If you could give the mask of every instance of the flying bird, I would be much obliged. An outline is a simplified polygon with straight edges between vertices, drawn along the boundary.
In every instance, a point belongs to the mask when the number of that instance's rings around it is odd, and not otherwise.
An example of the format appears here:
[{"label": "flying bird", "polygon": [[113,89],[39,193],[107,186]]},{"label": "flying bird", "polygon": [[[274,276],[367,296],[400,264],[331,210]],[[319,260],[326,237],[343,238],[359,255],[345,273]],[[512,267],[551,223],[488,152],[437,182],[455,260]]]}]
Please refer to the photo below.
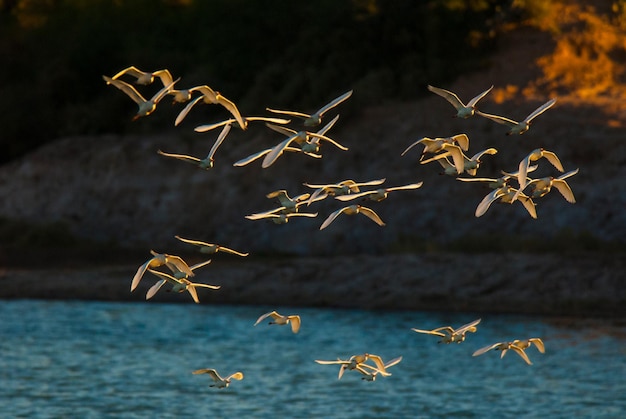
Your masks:
[{"label": "flying bird", "polygon": [[202,169],[208,170],[214,167],[214,155],[217,149],[222,143],[226,137],[231,128],[231,125],[225,125],[223,129],[215,142],[206,157],[202,159],[192,156],[180,154],[167,153],[160,150],[156,151],[161,155],[173,158],[191,163],[197,166]]},{"label": "flying bird", "polygon": [[234,119],[244,131],[247,126],[235,103],[223,96],[206,85],[202,86],[198,86],[188,89],[189,93],[200,92],[201,95],[190,101],[181,112],[180,112],[175,121],[175,126],[179,125],[193,107],[201,101],[206,104],[215,104],[223,106],[228,112],[230,112]]},{"label": "flying bird", "polygon": [[[151,269],[148,269],[149,272],[157,276],[161,279],[148,290],[146,294],[146,300],[151,299],[160,289],[165,283],[169,283],[172,285],[171,292],[181,293],[185,291],[188,291],[195,303],[200,303],[197,293],[196,288],[205,288],[217,290],[221,286],[199,283],[195,283],[188,280],[188,276],[186,273],[182,272],[172,275],[159,271]],[[206,265],[212,261],[208,260],[190,267],[192,271]]]},{"label": "flying bird", "polygon": [[263,314],[259,317],[254,324],[255,326],[265,319],[271,317],[273,320],[268,323],[270,324],[283,325],[290,324],[293,333],[298,333],[301,325],[301,321],[300,316],[296,315],[290,315],[284,316],[274,311]]},{"label": "flying bird", "polygon": [[450,91],[428,85],[428,90],[446,99],[457,110],[457,114],[453,116],[455,117],[467,119],[475,113],[477,102],[490,92],[493,88],[493,85],[488,89],[473,98],[466,104],[463,103],[456,94]]},{"label": "flying bird", "polygon": [[[525,158],[520,161],[518,169],[518,177],[519,189],[524,190],[528,182],[527,172],[528,174],[528,168],[532,162],[537,161],[542,158],[544,158],[550,162],[559,172],[564,172],[563,167],[557,155],[553,152],[541,148],[537,148],[529,153]],[[514,200],[518,198],[515,196]]]},{"label": "flying bird", "polygon": [[532,365],[532,363],[525,352],[525,349],[534,343],[539,351],[544,354],[545,348],[543,342],[540,338],[532,338],[525,340],[516,340],[512,342],[501,342],[486,346],[474,352],[472,356],[479,356],[491,350],[502,350],[501,357],[502,359],[508,350],[512,350],[518,354],[528,365]]},{"label": "flying bird", "polygon": [[161,254],[151,250],[149,251],[154,256],[139,267],[131,283],[131,293],[137,287],[147,269],[159,267],[164,265],[170,269],[174,273],[179,272],[183,272],[189,276],[194,276],[193,272],[186,262],[182,258],[178,256],[166,254]]},{"label": "flying bird", "polygon": [[240,126],[238,120],[233,118],[228,119],[217,123],[201,125],[194,128],[194,131],[199,132],[206,132],[225,125],[233,125],[236,121],[238,126],[244,130],[248,128],[250,122],[263,122],[275,124],[287,124],[291,121],[286,119],[277,118],[254,116],[250,116],[248,117],[243,117],[243,127]]},{"label": "flying bird", "polygon": [[330,214],[320,227],[320,231],[324,229],[329,225],[341,214],[352,215],[361,213],[373,221],[380,226],[384,226],[385,224],[379,216],[372,209],[359,205],[351,205],[339,209]]},{"label": "flying bird", "polygon": [[309,205],[319,197],[334,196],[346,195],[352,193],[356,193],[360,192],[360,187],[367,186],[376,186],[384,183],[386,179],[384,178],[365,182],[359,182],[349,179],[333,184],[315,184],[303,183],[304,186],[316,189],[309,198],[306,205]]},{"label": "flying bird", "polygon": [[173,86],[179,79],[176,80],[167,86],[165,86],[154,95],[150,100],[146,100],[133,86],[121,80],[115,80],[103,75],[103,79],[109,84],[111,84],[123,92],[133,100],[138,106],[138,111],[132,119],[134,121],[141,117],[148,116],[156,110],[157,105],[163,98],[163,97],[169,93]]},{"label": "flying bird", "polygon": [[361,197],[365,197],[372,201],[379,202],[387,198],[389,193],[393,191],[418,189],[422,186],[423,182],[419,182],[417,183],[409,184],[401,186],[396,187],[382,188],[374,190],[357,193],[342,195],[335,196],[335,199],[342,201],[347,201],[356,199]]},{"label": "flying bird", "polygon": [[211,377],[214,382],[214,384],[209,385],[210,387],[225,388],[229,386],[232,380],[241,380],[245,377],[242,372],[236,372],[224,378],[219,375],[215,369],[199,369],[192,372],[192,374],[207,374]]},{"label": "flying bird", "polygon": [[351,90],[336,98],[312,114],[308,114],[300,112],[292,111],[279,110],[268,108],[265,109],[268,111],[274,113],[282,114],[297,117],[304,119],[304,126],[308,127],[312,127],[316,126],[320,124],[323,116],[326,112],[335,107],[341,103],[346,100],[352,95],[353,91]]},{"label": "flying bird", "polygon": [[518,194],[518,190],[506,184],[502,187],[494,190],[484,197],[477,207],[474,215],[477,217],[484,215],[492,203],[498,200],[503,203],[512,203],[515,196],[523,205],[532,218],[537,219],[535,204],[531,198],[522,193]]},{"label": "flying bird", "polygon": [[209,254],[213,254],[219,252],[227,253],[236,255],[244,257],[250,254],[241,252],[216,244],[209,243],[201,241],[184,238],[180,236],[176,235],[175,238],[185,243],[191,244],[197,246],[199,249],[200,253]]},{"label": "flying bird", "polygon": [[522,121],[518,122],[505,117],[481,112],[477,110],[476,114],[501,124],[509,126],[510,130],[505,134],[508,135],[523,134],[529,129],[532,122],[535,118],[546,111],[556,103],[556,98],[553,98],[535,110]]},{"label": "flying bird", "polygon": [[414,328],[410,329],[416,332],[433,335],[441,337],[438,343],[443,343],[448,344],[456,342],[457,344],[463,342],[465,338],[466,333],[470,332],[473,333],[477,330],[476,326],[480,323],[481,319],[477,319],[467,324],[455,329],[450,326],[446,326],[437,328],[432,330],[423,330]]}]

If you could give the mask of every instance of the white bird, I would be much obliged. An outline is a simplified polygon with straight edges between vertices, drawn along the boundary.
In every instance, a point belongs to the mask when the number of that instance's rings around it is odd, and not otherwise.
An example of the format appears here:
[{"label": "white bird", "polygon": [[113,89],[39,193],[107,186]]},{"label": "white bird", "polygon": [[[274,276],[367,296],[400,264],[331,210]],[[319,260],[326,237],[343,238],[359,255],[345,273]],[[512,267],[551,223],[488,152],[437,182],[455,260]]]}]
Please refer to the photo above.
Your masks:
[{"label": "white bird", "polygon": [[331,122],[317,132],[301,131],[297,131],[287,128],[270,124],[265,124],[270,128],[287,136],[287,138],[272,149],[265,157],[262,164],[263,169],[271,166],[282,154],[284,149],[288,147],[294,142],[298,144],[303,152],[318,153],[321,140],[329,142],[338,148],[344,151],[348,150],[348,148],[338,143],[325,135],[328,130],[332,127],[339,117],[338,114]]},{"label": "white bird", "polygon": [[207,254],[213,254],[218,252],[222,252],[244,257],[250,254],[241,252],[216,244],[209,243],[201,241],[184,238],[177,235],[176,234],[175,238],[185,243],[191,244],[199,247],[200,253]]},{"label": "white bird", "polygon": [[300,316],[296,315],[289,315],[285,316],[281,315],[275,311],[271,311],[262,315],[258,318],[254,324],[255,326],[265,319],[271,317],[273,320],[268,323],[270,324],[283,325],[290,324],[293,333],[298,333],[301,325],[301,320]]},{"label": "white bird", "polygon": [[455,175],[465,172],[472,176],[476,175],[477,170],[480,166],[481,162],[480,158],[486,154],[493,155],[497,153],[496,148],[488,148],[477,153],[470,158],[461,152],[463,164],[463,170],[459,173],[457,165],[449,162],[448,157],[454,154],[450,151],[446,151],[426,160],[421,161],[421,164],[426,164],[432,161],[437,160],[444,169],[444,173],[448,175]]},{"label": "white bird", "polygon": [[[324,365],[340,365],[340,369],[338,375],[338,379],[341,379],[346,370],[355,370],[367,376],[367,372],[364,368],[381,374],[387,376],[391,374],[386,371],[385,364],[380,356],[367,353],[364,354],[354,355],[347,360],[342,360],[338,358],[336,361],[315,360],[316,363]],[[366,363],[369,360],[373,361],[375,365],[373,366]]]},{"label": "white bird", "polygon": [[[381,370],[367,371],[359,368],[359,372],[364,375],[363,380],[370,381],[375,381],[376,377],[380,374],[386,376],[392,374],[383,374]],[[389,361],[384,364],[385,370],[397,364],[402,361],[402,355]]]},{"label": "white bird", "polygon": [[232,380],[241,380],[245,377],[242,372],[236,372],[224,378],[219,375],[215,369],[199,369],[192,372],[192,374],[208,374],[214,380],[214,384],[209,385],[210,387],[225,388],[229,386]]},{"label": "white bird", "polygon": [[298,195],[293,198],[289,197],[289,196],[286,190],[282,189],[283,190],[277,190],[269,193],[265,196],[270,199],[276,198],[277,202],[282,206],[280,210],[283,212],[298,212],[298,207],[304,204],[311,195],[308,193]]},{"label": "white bird", "polygon": [[333,184],[315,184],[303,183],[305,186],[316,189],[309,198],[306,205],[309,205],[319,197],[348,195],[347,194],[360,192],[360,187],[367,186],[376,186],[384,183],[386,179],[384,178],[365,182],[358,182],[349,179]]},{"label": "white bird", "polygon": [[341,103],[346,100],[352,95],[353,91],[351,90],[347,92],[336,98],[312,114],[308,114],[300,112],[292,111],[278,110],[274,109],[266,108],[267,111],[274,113],[283,114],[291,116],[299,117],[304,119],[304,126],[308,127],[312,127],[316,126],[320,124],[323,116],[326,112],[335,107]]},{"label": "white bird", "polygon": [[[195,303],[199,303],[199,301],[196,289],[198,287],[218,290],[221,286],[199,283],[195,283],[188,280],[188,275],[183,272],[178,272],[173,275],[170,275],[164,272],[151,269],[148,269],[149,272],[157,276],[161,279],[148,290],[146,294],[146,300],[151,299],[160,289],[165,283],[169,283],[172,285],[171,292],[181,293],[185,291],[189,292]],[[192,266],[191,269],[193,271],[208,264],[212,260],[208,260]]]},{"label": "white bird", "polygon": [[164,87],[156,93],[150,100],[146,100],[133,86],[121,80],[114,80],[104,75],[103,78],[107,83],[112,85],[120,90],[130,97],[138,106],[138,111],[132,119],[137,120],[138,118],[150,115],[156,109],[157,105],[163,97],[169,93],[173,86],[179,79],[175,80],[169,85]]},{"label": "white bird", "polygon": [[[567,201],[572,204],[576,202],[575,198],[570,186],[565,179],[578,173],[579,169],[575,169],[557,178],[551,176],[530,180],[523,189],[531,187],[531,191],[529,195],[532,198],[541,198],[550,192],[554,186]],[[519,192],[521,193],[521,188]]]},{"label": "white bird", "polygon": [[154,268],[165,265],[167,267],[174,273],[179,272],[183,272],[189,276],[194,276],[193,272],[186,262],[182,258],[178,256],[166,254],[161,254],[151,250],[149,252],[154,256],[139,267],[131,283],[131,293],[137,287],[147,269],[150,268]]},{"label": "white bird", "polygon": [[[246,130],[250,122],[268,122],[274,124],[287,124],[291,121],[289,120],[278,118],[262,117],[252,116],[247,117],[243,117],[244,128],[241,129]],[[239,121],[233,118],[211,124],[201,125],[194,128],[194,131],[199,132],[206,132],[225,125],[231,125],[237,121],[239,127]]]},{"label": "white bird", "polygon": [[111,78],[112,80],[116,80],[124,75],[128,75],[136,79],[135,83],[142,85],[148,85],[153,83],[155,77],[160,79],[164,87],[169,85],[173,82],[173,78],[169,70],[165,69],[159,70],[152,72],[146,72],[139,70],[137,67],[131,66],[123,70],[122,70],[112,77]]},{"label": "white bird", "polygon": [[[232,165],[236,167],[241,167],[246,165],[263,157],[274,150],[274,147],[272,147],[258,152],[239,160]],[[288,147],[284,147],[283,151],[302,153],[309,156],[317,159],[322,158],[322,155],[311,152],[303,151],[303,148]]]},{"label": "white bird", "polygon": [[444,144],[458,145],[462,150],[467,151],[469,148],[469,137],[465,134],[458,134],[450,137],[438,137],[434,138],[424,137],[408,146],[400,155],[403,156],[416,145],[421,144],[424,146],[420,160],[423,159],[424,154],[429,153],[437,153],[444,150]]},{"label": "white bird", "polygon": [[512,350],[516,352],[528,365],[532,365],[532,363],[525,352],[525,349],[529,347],[533,342],[541,353],[545,352],[544,344],[540,338],[531,338],[526,340],[516,340],[512,342],[501,342],[486,346],[474,352],[472,356],[479,356],[493,349],[502,351],[501,358],[505,355],[508,350]]},{"label": "white bird", "polygon": [[522,121],[518,122],[505,117],[481,112],[477,110],[476,114],[489,119],[498,123],[506,125],[510,127],[510,131],[507,132],[506,135],[522,134],[528,131],[533,120],[535,118],[551,107],[556,103],[556,98],[553,98],[535,110]]},{"label": "white bird", "polygon": [[362,214],[369,218],[380,226],[384,226],[385,224],[382,220],[372,209],[359,205],[351,205],[339,209],[330,214],[320,227],[320,230],[322,230],[332,223],[339,215],[343,213],[347,215]]},{"label": "white bird", "polygon": [[430,334],[441,337],[438,343],[442,343],[449,344],[455,342],[458,344],[464,341],[466,336],[465,335],[469,332],[473,333],[477,330],[476,326],[480,323],[481,319],[478,319],[474,321],[462,326],[455,330],[451,326],[447,326],[441,327],[431,330],[423,330],[414,328],[410,329],[418,333]]},{"label": "white bird", "polygon": [[[492,203],[498,200],[503,203],[512,203],[514,198],[519,190],[506,184],[502,187],[494,190],[484,197],[477,207],[475,212],[475,216],[478,217],[482,216],[489,208]],[[517,199],[521,202],[532,218],[536,219],[537,217],[535,205],[531,198],[524,194],[521,193],[517,195]]]},{"label": "white bird", "polygon": [[397,187],[382,188],[374,190],[344,195],[335,196],[335,199],[342,201],[347,201],[359,198],[364,197],[372,201],[379,202],[387,198],[388,194],[393,191],[418,189],[422,186],[423,182],[419,182],[417,183],[409,184]]},{"label": "white bird", "polygon": [[488,89],[473,98],[465,105],[459,98],[456,94],[450,91],[428,85],[428,90],[442,97],[455,107],[457,114],[453,117],[464,118],[468,118],[475,114],[476,106],[477,102],[481,99],[493,89],[493,85]]},{"label": "white bird", "polygon": [[518,181],[520,190],[524,190],[528,181],[527,172],[528,174],[528,168],[532,162],[536,161],[542,158],[544,158],[550,162],[559,172],[564,172],[563,166],[555,153],[541,148],[537,148],[529,153],[525,158],[520,161],[518,169]]},{"label": "white bird", "polygon": [[226,137],[231,128],[231,125],[225,125],[223,129],[215,142],[206,157],[202,159],[192,156],[180,154],[167,153],[160,150],[157,150],[158,154],[169,157],[188,162],[194,164],[200,168],[206,170],[211,169],[214,165],[214,155],[217,149],[222,143]]},{"label": "white bird", "polygon": [[202,100],[206,104],[215,104],[223,106],[231,114],[242,129],[245,130],[247,126],[234,102],[226,98],[206,85],[198,86],[188,89],[189,93],[200,92],[201,95],[190,101],[181,112],[180,112],[175,121],[175,126],[179,125],[193,107]]}]

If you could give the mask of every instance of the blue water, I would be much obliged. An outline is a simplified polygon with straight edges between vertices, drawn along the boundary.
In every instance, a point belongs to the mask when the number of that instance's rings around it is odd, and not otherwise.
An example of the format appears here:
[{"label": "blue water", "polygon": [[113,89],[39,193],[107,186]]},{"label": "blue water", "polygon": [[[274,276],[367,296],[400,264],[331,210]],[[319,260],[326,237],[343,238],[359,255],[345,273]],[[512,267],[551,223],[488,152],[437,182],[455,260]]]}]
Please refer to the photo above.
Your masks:
[{"label": "blue water", "polygon": [[[79,302],[14,300],[0,302],[0,417],[5,418],[187,418],[205,417],[316,418],[495,417],[626,418],[626,327],[606,325],[602,322],[558,322],[545,318],[462,313],[383,312],[282,307],[241,307],[186,304]],[[370,382],[362,380],[357,372],[349,371],[337,381],[338,366],[315,364],[314,359],[337,359],[364,352],[377,354],[388,360],[403,355],[403,361],[389,370],[393,375]],[[543,337],[547,352],[541,355],[534,347],[526,350],[534,365],[528,366],[512,352],[500,359],[499,352],[489,352],[479,357],[470,356],[476,349],[495,342],[530,337]],[[482,316],[478,331],[461,344],[439,345],[436,337],[411,332],[412,327],[429,329],[445,325],[459,326]],[[295,336],[288,326],[252,325],[258,316],[273,309],[302,317],[302,330]],[[214,368],[224,375],[241,370],[246,377],[224,389],[211,388],[208,375],[191,375],[193,369]]]}]

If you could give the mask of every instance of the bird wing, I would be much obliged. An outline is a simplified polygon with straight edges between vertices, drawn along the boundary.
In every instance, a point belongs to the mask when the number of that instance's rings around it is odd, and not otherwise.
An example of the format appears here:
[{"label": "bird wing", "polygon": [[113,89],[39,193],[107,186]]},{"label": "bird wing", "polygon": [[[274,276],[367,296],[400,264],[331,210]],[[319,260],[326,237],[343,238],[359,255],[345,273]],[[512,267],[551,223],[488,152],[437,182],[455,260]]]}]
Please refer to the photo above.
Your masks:
[{"label": "bird wing", "polygon": [[148,269],[149,272],[155,275],[172,284],[172,285],[176,285],[181,284],[182,281],[167,273],[156,270],[150,269]]},{"label": "bird wing", "polygon": [[351,363],[348,361],[346,361],[338,359],[335,361],[318,360],[314,360],[316,363],[324,365],[336,364],[340,364],[345,365]]},{"label": "bird wing", "polygon": [[158,291],[167,281],[164,279],[162,279],[156,282],[147,292],[146,295],[146,300],[151,299]]},{"label": "bird wing", "polygon": [[200,303],[194,283],[189,282],[187,285],[186,289],[189,293],[196,304],[198,304]]},{"label": "bird wing", "polygon": [[170,92],[174,85],[176,83],[181,79],[179,78],[174,81],[168,85],[163,87],[159,91],[155,93],[151,100],[154,104],[157,104],[164,97]]},{"label": "bird wing", "polygon": [[266,155],[262,163],[262,168],[266,168],[272,165],[283,152],[286,147],[297,138],[297,134],[288,138],[272,148],[270,152]]},{"label": "bird wing", "polygon": [[210,262],[211,264],[211,259],[207,259],[209,260],[206,260],[197,264],[195,264],[189,268],[193,271],[209,264]]},{"label": "bird wing", "polygon": [[525,123],[529,123],[536,117],[544,112],[551,107],[556,103],[556,98],[554,98],[539,107],[535,110],[529,115],[525,118]]},{"label": "bird wing", "polygon": [[496,344],[489,345],[479,349],[475,351],[472,355],[473,356],[478,356],[483,354],[501,345],[503,343],[494,343]]},{"label": "bird wing", "polygon": [[291,325],[292,332],[294,333],[298,333],[301,325],[301,320],[300,316],[296,315],[290,315],[292,316],[288,316],[289,321]]},{"label": "bird wing", "polygon": [[423,182],[419,182],[417,183],[409,184],[401,186],[395,187],[391,187],[386,189],[387,192],[402,190],[411,190],[420,188],[423,184]]},{"label": "bird wing", "polygon": [[186,243],[191,244],[198,246],[211,246],[211,244],[206,242],[196,240],[188,239],[182,237],[177,235],[175,235],[175,238],[181,241]]},{"label": "bird wing", "polygon": [[190,286],[212,289],[216,290],[221,288],[221,286],[208,284],[200,283],[191,283]]},{"label": "bird wing", "polygon": [[152,76],[157,77],[160,79],[163,86],[171,86],[174,81],[174,80],[170,72],[166,69],[161,69],[163,70],[158,70],[152,73]]},{"label": "bird wing", "polygon": [[533,152],[526,157],[520,161],[518,168],[517,177],[520,191],[521,190],[525,189],[526,185],[528,181],[527,174]]},{"label": "bird wing", "polygon": [[269,217],[275,215],[279,212],[286,209],[284,206],[282,206],[277,208],[260,213],[257,213],[245,216],[245,218],[252,220],[256,220]]},{"label": "bird wing", "polygon": [[322,230],[332,223],[340,214],[346,211],[349,207],[344,207],[337,210],[330,214],[322,224],[319,229]]},{"label": "bird wing", "polygon": [[326,132],[330,130],[337,121],[339,119],[339,115],[336,115],[331,121],[327,123],[324,127],[317,131],[317,134],[324,135],[325,135]]},{"label": "bird wing", "polygon": [[361,213],[376,223],[380,226],[385,226],[385,224],[382,220],[372,209],[365,207],[360,206],[359,211]]},{"label": "bird wing", "polygon": [[234,250],[223,246],[219,246],[218,249],[219,251],[244,257],[244,256],[248,256],[250,254],[247,252],[245,253]]},{"label": "bird wing", "polygon": [[235,119],[239,125],[242,130],[247,130],[247,124],[244,120],[240,112],[235,103],[218,93],[217,92],[216,99],[216,103],[220,105],[226,109]]},{"label": "bird wing", "polygon": [[379,185],[385,182],[386,180],[386,178],[381,178],[383,179],[378,179],[366,182],[356,183],[352,183],[351,185],[347,185],[351,187],[373,186]]},{"label": "bird wing", "polygon": [[572,204],[576,202],[574,195],[570,187],[566,181],[564,180],[558,179],[554,179],[552,183],[553,187],[555,187],[568,202]]},{"label": "bird wing", "polygon": [[146,102],[146,99],[131,85],[121,80],[115,80],[103,75],[103,79],[109,84],[111,84],[123,92],[133,100],[136,104],[140,105]]},{"label": "bird wing", "polygon": [[277,315],[280,317],[280,316],[276,311],[272,311],[262,315],[258,318],[254,324],[254,326],[255,326],[268,317],[272,316],[273,317]]},{"label": "bird wing", "polygon": [[466,152],[469,148],[469,137],[465,134],[458,134],[451,137],[453,141],[457,143],[460,148]]},{"label": "bird wing", "polygon": [[563,166],[562,165],[559,159],[555,153],[550,151],[544,150],[543,153],[543,157],[547,159],[558,171],[563,172],[564,172]]},{"label": "bird wing", "polygon": [[508,118],[501,116],[486,113],[476,110],[476,114],[489,119],[495,122],[513,127],[517,126],[518,122]]},{"label": "bird wing", "polygon": [[217,149],[222,143],[230,131],[232,125],[228,124],[223,127],[223,128],[216,141],[215,141],[206,158],[212,160],[215,153]]},{"label": "bird wing", "polygon": [[450,91],[428,85],[428,90],[444,98],[458,110],[466,107],[465,105],[459,98],[456,94]]},{"label": "bird wing", "polygon": [[446,335],[440,332],[433,330],[424,330],[412,328],[413,331],[419,333],[434,335],[442,337],[445,337]]},{"label": "bird wing", "polygon": [[233,123],[237,121],[233,118],[212,124],[201,125],[194,128],[194,131],[199,132],[205,132],[216,128],[221,126],[233,124]]},{"label": "bird wing", "polygon": [[245,377],[244,376],[242,372],[235,372],[227,377],[226,380],[234,379],[237,380],[241,380]]},{"label": "bird wing", "polygon": [[215,369],[210,369],[207,368],[203,369],[199,369],[192,371],[192,374],[209,374],[214,380],[218,380],[221,381],[222,379],[219,375]]},{"label": "bird wing", "polygon": [[244,166],[266,155],[273,150],[273,148],[270,148],[263,150],[253,154],[249,156],[239,160],[233,164],[233,166],[240,167]]},{"label": "bird wing", "polygon": [[490,182],[488,183],[498,182],[498,179],[488,178],[464,178],[458,177],[455,179],[460,181],[467,182]]},{"label": "bird wing", "polygon": [[306,217],[313,218],[317,217],[318,213],[304,213],[298,212],[296,213],[289,213],[285,215],[288,217]]},{"label": "bird wing", "polygon": [[475,212],[475,217],[479,217],[485,214],[488,209],[492,203],[505,194],[502,187],[494,190],[485,196],[481,202],[478,205]]},{"label": "bird wing", "polygon": [[169,153],[158,150],[157,153],[164,156],[169,157],[196,164],[202,161],[198,158],[192,156],[180,154]]},{"label": "bird wing", "polygon": [[473,321],[460,327],[454,331],[454,333],[461,334],[469,331],[474,332],[475,332],[475,326],[479,324],[481,321],[480,317],[479,319]]},{"label": "bird wing", "polygon": [[480,99],[481,99],[487,94],[494,88],[493,84],[491,87],[473,98],[468,102],[467,106],[470,107],[474,107]]},{"label": "bird wing", "polygon": [[324,113],[340,104],[341,103],[346,100],[352,95],[353,91],[354,90],[351,90],[347,92],[334,99],[325,105],[315,113],[321,117]]},{"label": "bird wing", "polygon": [[150,263],[153,259],[150,259],[147,261],[139,267],[131,283],[131,289],[130,287],[131,293],[137,287],[148,267]]},{"label": "bird wing", "polygon": [[343,202],[352,200],[377,193],[377,190],[372,190],[370,191],[365,191],[357,193],[353,193],[345,195],[336,195],[334,198]]},{"label": "bird wing", "polygon": [[398,357],[393,359],[385,363],[385,368],[389,368],[390,367],[396,365],[402,361],[402,356],[400,356]]},{"label": "bird wing", "polygon": [[572,176],[578,173],[579,171],[578,167],[577,169],[573,170],[562,175],[556,179],[563,180]]},{"label": "bird wing", "polygon": [[528,365],[532,365],[532,363],[528,357],[524,350],[514,345],[511,345],[510,349],[516,352]]},{"label": "bird wing", "polygon": [[175,272],[172,268],[173,264],[174,268],[181,272],[183,272],[190,276],[194,276],[193,272],[188,265],[181,257],[173,255],[166,255],[166,266]]},{"label": "bird wing", "polygon": [[193,106],[201,100],[202,100],[202,96],[198,96],[187,103],[187,104],[178,115],[176,119],[175,120],[175,126],[178,126],[186,116],[189,112]]},{"label": "bird wing", "polygon": [[311,115],[304,113],[295,111],[279,110],[270,108],[266,108],[267,111],[274,113],[281,114],[298,117],[303,118],[309,118]]},{"label": "bird wing", "polygon": [[490,148],[483,150],[475,154],[470,160],[476,161],[478,160],[485,154],[493,155],[497,153],[498,152],[497,149],[493,148]]},{"label": "bird wing", "polygon": [[138,78],[149,73],[144,72],[133,66],[131,66],[119,72],[112,77],[113,80],[117,79],[123,75],[127,74],[133,77]]},{"label": "bird wing", "polygon": [[407,147],[401,154],[401,156],[405,155],[409,150],[418,144],[422,143],[425,140],[430,140],[426,137],[416,141]]},{"label": "bird wing", "polygon": [[332,144],[336,147],[344,151],[348,151],[348,147],[346,147],[337,142],[330,138],[320,134],[316,133],[310,133],[310,132],[306,135],[313,137],[321,139],[331,143]]},{"label": "bird wing", "polygon": [[288,137],[293,136],[291,135],[297,134],[297,131],[290,128],[277,125],[269,123],[264,124],[269,128],[275,131]]},{"label": "bird wing", "polygon": [[543,342],[540,338],[530,338],[529,341],[535,344],[535,345],[540,353],[545,353],[545,346]]},{"label": "bird wing", "polygon": [[521,202],[532,218],[536,219],[537,217],[535,205],[531,198],[526,195],[522,193],[520,193],[517,199]]}]

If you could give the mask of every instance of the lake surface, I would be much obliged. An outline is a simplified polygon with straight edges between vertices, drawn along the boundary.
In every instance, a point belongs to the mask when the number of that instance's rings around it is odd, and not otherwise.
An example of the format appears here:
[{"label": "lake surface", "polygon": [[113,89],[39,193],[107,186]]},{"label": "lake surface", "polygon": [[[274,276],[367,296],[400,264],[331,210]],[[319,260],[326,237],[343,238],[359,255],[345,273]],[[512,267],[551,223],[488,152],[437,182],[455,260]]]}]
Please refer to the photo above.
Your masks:
[{"label": "lake surface", "polygon": [[[595,321],[580,323],[546,318],[462,313],[387,312],[256,306],[218,306],[186,304],[11,300],[0,302],[0,375],[0,416],[4,418],[89,418],[112,417],[137,418],[225,417],[294,418],[346,418],[473,417],[626,418],[626,327]],[[388,370],[393,374],[368,383],[356,371],[347,371],[341,380],[337,380],[338,366],[316,364],[314,360],[344,358],[365,352],[377,354],[388,360],[402,355],[402,362]],[[476,349],[495,342],[541,336],[546,344],[546,354],[541,354],[533,347],[526,350],[534,365],[527,365],[512,351],[500,360],[500,353],[492,351],[478,357],[471,357]],[[446,325],[457,327],[482,316],[478,331],[459,344],[437,344],[438,337],[415,333],[410,328],[431,329]],[[261,314],[275,309],[283,314],[300,314],[303,323],[299,334],[293,334],[289,327],[253,323]],[[208,375],[191,375],[193,369],[214,368],[224,376],[240,370],[246,377],[224,389],[213,388]]]}]

